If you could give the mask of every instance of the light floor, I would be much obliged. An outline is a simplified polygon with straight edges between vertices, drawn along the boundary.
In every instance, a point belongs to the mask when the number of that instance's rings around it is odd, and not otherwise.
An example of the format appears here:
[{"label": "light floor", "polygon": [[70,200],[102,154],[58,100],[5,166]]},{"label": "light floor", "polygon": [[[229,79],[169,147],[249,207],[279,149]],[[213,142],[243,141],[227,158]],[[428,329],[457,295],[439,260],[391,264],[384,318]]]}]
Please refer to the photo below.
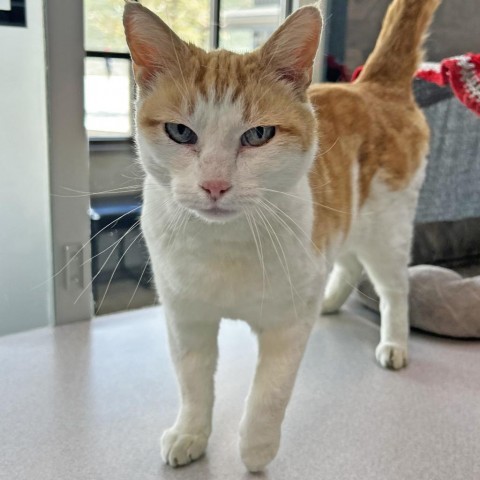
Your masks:
[{"label": "light floor", "polygon": [[284,434],[279,455],[264,474],[252,476],[245,471],[237,452],[237,427],[255,362],[255,342],[248,328],[241,322],[225,322],[221,330],[220,345],[221,355],[217,377],[217,400],[214,421],[214,430],[206,457],[192,465],[174,471],[161,463],[158,447],[158,435],[174,420],[178,400],[176,386],[166,344],[162,308],[158,307],[103,317],[92,322],[14,335],[0,339],[0,480],[223,480],[234,479],[311,480],[480,480],[480,343],[450,340],[416,333],[412,334],[410,367],[400,372],[384,371],[374,363],[373,353],[378,337],[378,328],[358,306],[349,312],[319,319],[309,345],[284,426]]}]

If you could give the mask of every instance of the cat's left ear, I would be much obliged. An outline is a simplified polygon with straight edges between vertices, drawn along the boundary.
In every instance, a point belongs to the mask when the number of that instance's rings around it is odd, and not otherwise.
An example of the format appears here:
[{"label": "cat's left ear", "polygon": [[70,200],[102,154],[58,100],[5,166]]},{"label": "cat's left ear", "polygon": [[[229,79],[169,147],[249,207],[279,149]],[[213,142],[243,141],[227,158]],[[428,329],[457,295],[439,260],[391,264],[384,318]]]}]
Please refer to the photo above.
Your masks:
[{"label": "cat's left ear", "polygon": [[300,91],[306,89],[311,82],[312,76],[313,64],[319,43],[322,24],[322,18],[319,9],[313,6],[306,6],[295,11],[273,34],[260,50],[263,62],[269,69],[273,69],[279,78],[287,81]]}]

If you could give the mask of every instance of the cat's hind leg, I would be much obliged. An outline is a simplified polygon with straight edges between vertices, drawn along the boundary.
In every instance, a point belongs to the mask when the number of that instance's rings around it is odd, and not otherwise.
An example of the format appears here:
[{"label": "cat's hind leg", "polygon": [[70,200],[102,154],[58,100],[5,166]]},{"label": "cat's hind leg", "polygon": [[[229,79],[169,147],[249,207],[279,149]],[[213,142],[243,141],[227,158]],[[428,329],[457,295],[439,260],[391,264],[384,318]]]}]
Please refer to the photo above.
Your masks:
[{"label": "cat's hind leg", "polygon": [[322,305],[322,314],[330,314],[338,312],[338,311],[348,298],[352,291],[357,285],[362,273],[362,266],[353,252],[340,256],[336,261],[333,270],[330,275],[328,280]]},{"label": "cat's hind leg", "polygon": [[396,238],[394,234],[382,238],[377,245],[373,245],[361,253],[360,259],[380,299],[381,326],[380,331],[380,342],[376,349],[376,359],[384,368],[399,369],[407,365],[407,346],[409,331],[408,294],[409,289],[408,268],[410,245],[410,233],[402,232],[405,236],[401,242],[396,243],[388,240],[390,238]]},{"label": "cat's hind leg", "polygon": [[214,375],[216,367],[218,353],[217,340],[219,322],[207,321],[203,322],[198,319],[184,319],[175,312],[167,311],[167,322],[170,350],[178,381],[181,399],[181,406],[175,423],[172,427],[165,431],[161,439],[161,454],[164,462],[174,467],[185,465],[199,458],[205,452],[211,431],[212,415],[214,399]]}]

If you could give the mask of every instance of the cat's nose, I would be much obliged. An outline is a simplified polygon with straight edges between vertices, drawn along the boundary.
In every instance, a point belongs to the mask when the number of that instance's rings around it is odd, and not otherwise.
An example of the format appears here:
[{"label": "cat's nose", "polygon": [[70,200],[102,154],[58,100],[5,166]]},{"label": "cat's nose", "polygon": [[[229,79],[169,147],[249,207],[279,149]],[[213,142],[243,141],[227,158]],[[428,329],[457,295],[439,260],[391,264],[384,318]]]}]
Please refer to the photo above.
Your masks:
[{"label": "cat's nose", "polygon": [[232,184],[225,180],[210,180],[202,183],[200,186],[213,200],[217,200],[222,197],[225,193],[232,188]]}]

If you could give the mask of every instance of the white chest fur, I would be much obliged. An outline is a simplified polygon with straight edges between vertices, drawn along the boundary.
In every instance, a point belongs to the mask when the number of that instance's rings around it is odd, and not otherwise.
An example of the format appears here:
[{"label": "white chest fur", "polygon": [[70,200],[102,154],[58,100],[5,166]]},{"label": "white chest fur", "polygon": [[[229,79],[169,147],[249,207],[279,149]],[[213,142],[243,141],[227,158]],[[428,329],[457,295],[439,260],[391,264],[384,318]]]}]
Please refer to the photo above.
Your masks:
[{"label": "white chest fur", "polygon": [[223,317],[244,319],[252,324],[263,324],[285,316],[293,318],[302,316],[306,309],[316,308],[322,294],[325,267],[320,257],[314,253],[311,242],[312,208],[308,201],[294,202],[287,198],[281,208],[285,215],[275,215],[264,211],[262,217],[257,211],[248,218],[243,216],[225,224],[208,223],[193,216],[183,223],[172,219],[176,209],[164,207],[156,210],[155,205],[164,205],[159,190],[146,189],[142,224],[153,265],[157,287],[162,300],[187,303],[212,310],[215,314]]}]

